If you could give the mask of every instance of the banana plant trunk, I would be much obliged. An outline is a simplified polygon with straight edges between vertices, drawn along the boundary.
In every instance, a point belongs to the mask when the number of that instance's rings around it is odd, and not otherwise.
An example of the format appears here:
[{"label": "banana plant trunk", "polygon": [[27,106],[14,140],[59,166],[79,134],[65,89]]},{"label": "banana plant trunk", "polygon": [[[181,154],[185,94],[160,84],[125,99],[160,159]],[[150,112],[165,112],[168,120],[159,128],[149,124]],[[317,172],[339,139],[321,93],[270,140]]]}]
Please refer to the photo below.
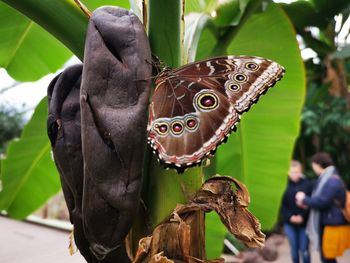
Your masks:
[{"label": "banana plant trunk", "polygon": [[[177,204],[185,204],[200,188],[203,182],[203,173],[202,168],[193,168],[186,171],[182,174],[178,174],[173,170],[166,170],[161,167],[152,153],[150,153],[151,159],[149,173],[145,175],[146,189],[143,194],[147,206],[149,210],[151,224],[153,228],[160,223],[173,211]],[[152,53],[168,66],[173,67],[178,67],[188,62],[183,61],[184,17],[184,4],[183,0],[164,1],[165,0],[149,0],[148,5],[148,32]],[[205,217],[204,212],[198,211],[196,215],[196,219],[191,222],[191,255],[197,258],[205,259]]]}]

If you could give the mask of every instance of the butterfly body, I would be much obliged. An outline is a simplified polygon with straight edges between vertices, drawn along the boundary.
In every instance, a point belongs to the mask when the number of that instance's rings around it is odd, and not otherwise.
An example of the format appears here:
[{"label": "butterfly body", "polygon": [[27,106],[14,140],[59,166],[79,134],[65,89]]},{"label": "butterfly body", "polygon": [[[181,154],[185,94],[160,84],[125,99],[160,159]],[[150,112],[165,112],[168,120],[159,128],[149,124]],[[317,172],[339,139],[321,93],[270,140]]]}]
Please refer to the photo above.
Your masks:
[{"label": "butterfly body", "polygon": [[148,141],[161,162],[167,166],[175,168],[179,171],[191,166],[199,164],[216,150],[217,146],[223,142],[236,127],[242,113],[248,110],[252,104],[257,102],[260,95],[264,93],[282,77],[284,70],[279,64],[270,60],[256,57],[244,56],[225,56],[191,63],[176,69],[163,71],[155,80],[156,86],[150,106],[150,117],[148,127]]}]

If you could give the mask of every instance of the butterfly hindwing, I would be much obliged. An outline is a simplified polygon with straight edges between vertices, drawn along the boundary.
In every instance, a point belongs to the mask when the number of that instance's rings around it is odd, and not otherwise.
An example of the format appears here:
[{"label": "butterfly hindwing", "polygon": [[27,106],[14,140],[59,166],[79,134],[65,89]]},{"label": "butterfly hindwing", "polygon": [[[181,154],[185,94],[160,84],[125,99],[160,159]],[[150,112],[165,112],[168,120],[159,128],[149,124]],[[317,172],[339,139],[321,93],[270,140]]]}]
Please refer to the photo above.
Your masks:
[{"label": "butterfly hindwing", "polygon": [[238,122],[242,113],[248,110],[253,103],[282,77],[284,70],[280,65],[270,60],[256,57],[241,56],[237,57],[227,56],[191,63],[174,70],[170,70],[159,76],[156,80],[156,86],[150,107],[150,115],[148,140],[161,162],[171,167],[175,167],[179,170],[201,163],[204,158],[212,153],[221,142],[225,140]]},{"label": "butterfly hindwing", "polygon": [[[203,85],[199,83],[192,84],[191,91],[184,85],[189,84],[185,81],[171,94],[162,91],[168,88],[161,85],[169,86],[171,84],[165,83],[160,85],[154,93],[150,110],[150,114],[153,121],[150,123],[149,140],[152,146],[157,153],[160,160],[167,164],[180,167],[184,165],[189,166],[202,160],[206,154],[214,150],[221,139],[225,137],[236,122],[238,122],[238,115],[225,95],[213,89],[208,89]],[[159,88],[162,92],[157,92]],[[173,105],[168,107],[166,105]],[[157,111],[158,108],[162,110]]]}]

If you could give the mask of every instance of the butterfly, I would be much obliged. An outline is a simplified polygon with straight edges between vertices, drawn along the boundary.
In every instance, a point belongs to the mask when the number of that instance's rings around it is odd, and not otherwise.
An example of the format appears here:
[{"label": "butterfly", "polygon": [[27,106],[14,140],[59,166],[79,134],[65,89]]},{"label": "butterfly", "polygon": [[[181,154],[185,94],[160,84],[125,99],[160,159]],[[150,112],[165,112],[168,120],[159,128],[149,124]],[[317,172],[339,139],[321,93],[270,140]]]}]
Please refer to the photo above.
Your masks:
[{"label": "butterfly", "polygon": [[155,79],[155,88],[150,105],[150,113],[148,127],[148,142],[161,163],[170,168],[174,168],[179,172],[183,172],[186,168],[201,164],[203,160],[213,155],[220,144],[226,141],[231,132],[236,130],[236,126],[240,120],[242,114],[247,111],[253,104],[257,102],[260,96],[281,79],[285,71],[283,67],[277,63],[268,59],[251,56],[223,56],[190,63],[175,69],[164,69]]}]

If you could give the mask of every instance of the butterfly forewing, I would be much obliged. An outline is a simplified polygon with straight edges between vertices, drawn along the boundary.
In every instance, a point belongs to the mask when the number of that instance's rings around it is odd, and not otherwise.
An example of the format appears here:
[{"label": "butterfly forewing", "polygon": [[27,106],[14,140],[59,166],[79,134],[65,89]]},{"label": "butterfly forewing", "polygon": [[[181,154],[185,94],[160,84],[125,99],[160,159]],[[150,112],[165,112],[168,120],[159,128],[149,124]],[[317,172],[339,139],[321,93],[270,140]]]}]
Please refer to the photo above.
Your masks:
[{"label": "butterfly forewing", "polygon": [[157,85],[151,101],[148,140],[161,162],[169,166],[180,170],[199,163],[207,156],[211,154],[221,142],[225,140],[238,122],[241,114],[249,109],[251,105],[257,101],[260,95],[264,93],[282,77],[284,70],[280,65],[270,60],[256,57],[241,56],[237,57],[227,56],[191,63],[161,75],[156,80]]}]

